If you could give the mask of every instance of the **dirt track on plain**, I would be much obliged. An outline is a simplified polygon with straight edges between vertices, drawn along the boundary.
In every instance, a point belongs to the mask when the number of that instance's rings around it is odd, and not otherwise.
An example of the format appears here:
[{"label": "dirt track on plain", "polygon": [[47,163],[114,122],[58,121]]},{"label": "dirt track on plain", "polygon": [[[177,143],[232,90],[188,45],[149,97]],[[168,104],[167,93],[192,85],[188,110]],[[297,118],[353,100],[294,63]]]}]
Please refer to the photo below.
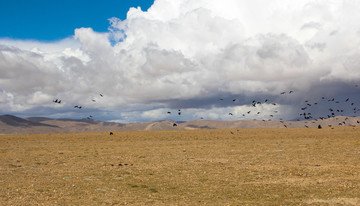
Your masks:
[{"label": "dirt track on plain", "polygon": [[37,135],[0,135],[0,205],[175,205],[352,205],[360,205],[360,127],[337,127],[320,129],[312,128],[250,129],[171,131],[116,132],[111,136],[107,133],[41,134]]}]

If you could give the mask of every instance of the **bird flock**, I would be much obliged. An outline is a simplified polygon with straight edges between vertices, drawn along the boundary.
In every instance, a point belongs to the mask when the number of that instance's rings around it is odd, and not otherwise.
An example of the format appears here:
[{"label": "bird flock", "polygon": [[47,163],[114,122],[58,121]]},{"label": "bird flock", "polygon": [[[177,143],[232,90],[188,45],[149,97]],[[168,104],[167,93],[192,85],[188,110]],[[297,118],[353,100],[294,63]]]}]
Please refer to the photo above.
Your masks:
[{"label": "bird flock", "polygon": [[[62,100],[57,98],[58,99],[53,100],[53,102],[57,104],[61,104],[62,102]],[[77,109],[81,110],[81,109],[84,107],[80,105],[76,105],[72,108]],[[85,118],[88,119],[93,119],[93,115],[89,115]],[[104,97],[104,95],[100,93],[99,95],[100,97]],[[96,99],[92,99],[92,102],[96,102]]]},{"label": "bird flock", "polygon": [[[360,106],[358,107],[354,101],[348,97],[344,99],[336,99],[333,97],[327,97],[323,96],[316,101],[305,100],[305,101],[301,103],[301,107],[299,109],[299,115],[296,121],[304,121],[304,127],[309,127],[309,123],[315,123],[320,120],[335,118],[338,116],[344,116],[345,113],[348,114],[351,112],[355,114],[360,111]],[[270,100],[270,98],[266,98],[261,100],[252,100],[248,105],[250,109],[241,114],[239,118],[243,119],[247,117],[252,117],[258,120],[260,118],[263,121],[269,121],[278,120],[282,123],[284,127],[288,127],[282,118],[276,118],[279,113],[278,108],[276,102]],[[257,107],[263,104],[273,106],[272,112],[269,114],[262,114]],[[293,90],[280,92],[278,96],[283,96],[292,95],[295,93]],[[338,125],[347,125],[348,118],[344,118],[346,119],[338,122]],[[74,105],[73,108],[79,110],[83,109],[83,105]],[[61,104],[62,100],[58,98],[52,101],[56,104]],[[232,104],[236,103],[240,100],[236,98],[231,98]],[[226,115],[235,117],[234,112],[228,112]],[[177,108],[177,115],[182,115],[182,110]],[[231,101],[224,98],[219,98],[219,102],[227,101]],[[93,119],[93,115],[89,114],[85,119]],[[318,115],[319,111],[323,111],[327,106],[326,112],[321,112],[321,115]],[[103,93],[99,93],[100,98],[104,97]],[[173,113],[169,110],[166,115],[170,115]],[[91,101],[96,102],[96,98],[92,98]],[[178,125],[174,122],[173,126],[175,127]],[[319,124],[318,127],[320,129],[323,127]],[[335,125],[333,125],[326,125],[331,127]],[[356,124],[360,124],[358,120]],[[340,105],[345,106],[341,108]],[[357,84],[355,87],[359,87]],[[202,116],[200,119],[204,119]],[[257,115],[259,118],[256,118]]]},{"label": "bird flock", "polygon": [[[356,117],[356,113],[360,111],[360,105],[358,108],[355,102],[348,97],[344,99],[336,99],[333,97],[328,97],[322,96],[318,101],[314,101],[306,100],[303,102],[301,102],[301,106],[299,109],[299,115],[296,121],[304,121],[304,127],[308,128],[311,123],[319,123],[318,127],[320,130],[323,126],[320,125],[320,120],[335,118],[335,120],[339,120],[337,125],[351,125],[356,126],[350,122],[346,122],[350,118],[346,118],[340,121],[336,116],[344,116],[345,112],[346,114],[353,113]],[[272,101],[268,98],[260,100],[254,100],[249,103],[249,108],[254,108],[248,110],[241,114],[238,118],[255,117],[255,120],[259,120],[256,118],[257,114],[263,122],[277,120],[277,116],[279,113],[277,105],[279,105],[276,102]],[[274,107],[271,113],[267,115],[262,115],[257,107],[262,104],[266,104]],[[296,94],[293,90],[280,92],[278,96],[284,96]],[[224,98],[219,98],[219,101],[230,101],[234,104],[240,100],[236,98],[231,98],[231,100],[227,100]],[[278,118],[285,128],[289,127],[282,118]],[[232,112],[228,112],[227,115],[230,116],[235,117],[235,114]],[[359,126],[360,121],[355,121]],[[322,112],[327,106],[326,112]],[[169,110],[166,114],[172,114]],[[180,108],[178,115],[181,115]],[[332,127],[336,125],[326,125]],[[344,106],[341,109],[340,105]],[[355,87],[359,87],[357,84]],[[200,119],[204,119],[201,116]],[[178,126],[175,123],[174,126]]]}]

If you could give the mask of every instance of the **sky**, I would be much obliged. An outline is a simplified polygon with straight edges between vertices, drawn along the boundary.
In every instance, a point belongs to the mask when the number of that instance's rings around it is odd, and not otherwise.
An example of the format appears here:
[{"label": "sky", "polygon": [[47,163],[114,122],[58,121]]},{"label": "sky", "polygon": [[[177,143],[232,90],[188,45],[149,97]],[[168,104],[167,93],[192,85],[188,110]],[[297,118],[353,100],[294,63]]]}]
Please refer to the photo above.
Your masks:
[{"label": "sky", "polygon": [[202,119],[225,120],[257,119],[262,120],[303,120],[340,115],[357,116],[360,105],[360,20],[360,1],[352,0],[256,0],[252,1],[238,0],[176,0],[171,0],[77,1],[13,0],[1,0],[0,6],[0,114],[10,114],[25,117],[44,116],[54,118],[92,118],[103,121],[130,122],[144,122],[168,119],[183,121]]}]

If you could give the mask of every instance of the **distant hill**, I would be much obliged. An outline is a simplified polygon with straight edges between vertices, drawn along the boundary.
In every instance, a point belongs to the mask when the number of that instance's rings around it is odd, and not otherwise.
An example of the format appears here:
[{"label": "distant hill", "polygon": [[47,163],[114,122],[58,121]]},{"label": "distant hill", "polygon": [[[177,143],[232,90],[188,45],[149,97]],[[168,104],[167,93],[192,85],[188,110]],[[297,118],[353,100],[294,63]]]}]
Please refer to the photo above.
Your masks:
[{"label": "distant hill", "polygon": [[[10,126],[19,127],[27,127],[38,126],[42,126],[57,127],[53,125],[51,125],[40,123],[40,121],[31,121],[33,120],[23,119],[15,116],[9,115],[1,115],[0,117],[0,121],[5,124]],[[35,117],[34,119],[36,119]]]},{"label": "distant hill", "polygon": [[134,123],[124,124],[112,122],[104,122],[92,119],[55,119],[44,117],[36,117],[22,118],[10,115],[0,115],[0,134],[24,134],[28,133],[32,134],[37,133],[65,133],[86,132],[135,131],[158,130],[184,130],[207,129],[247,128],[263,128],[308,127],[318,127],[319,124],[323,127],[352,126],[360,126],[360,117],[348,117],[340,116],[321,120],[319,119],[308,121],[281,121],[273,120],[271,121],[255,120],[219,121],[215,120],[197,120],[185,122],[175,122],[171,120],[167,120],[144,123]]}]

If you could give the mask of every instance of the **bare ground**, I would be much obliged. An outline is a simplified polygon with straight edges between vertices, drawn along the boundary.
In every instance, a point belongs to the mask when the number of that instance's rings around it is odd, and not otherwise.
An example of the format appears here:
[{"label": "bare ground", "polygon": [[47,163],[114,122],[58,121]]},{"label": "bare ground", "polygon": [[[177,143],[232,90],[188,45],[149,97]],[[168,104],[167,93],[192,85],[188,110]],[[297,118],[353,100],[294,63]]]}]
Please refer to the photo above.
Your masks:
[{"label": "bare ground", "polygon": [[112,137],[106,133],[86,133],[23,135],[0,135],[0,205],[182,205],[360,205],[360,127],[337,127],[320,129],[311,128],[239,129],[213,130],[168,131],[116,132]]}]

